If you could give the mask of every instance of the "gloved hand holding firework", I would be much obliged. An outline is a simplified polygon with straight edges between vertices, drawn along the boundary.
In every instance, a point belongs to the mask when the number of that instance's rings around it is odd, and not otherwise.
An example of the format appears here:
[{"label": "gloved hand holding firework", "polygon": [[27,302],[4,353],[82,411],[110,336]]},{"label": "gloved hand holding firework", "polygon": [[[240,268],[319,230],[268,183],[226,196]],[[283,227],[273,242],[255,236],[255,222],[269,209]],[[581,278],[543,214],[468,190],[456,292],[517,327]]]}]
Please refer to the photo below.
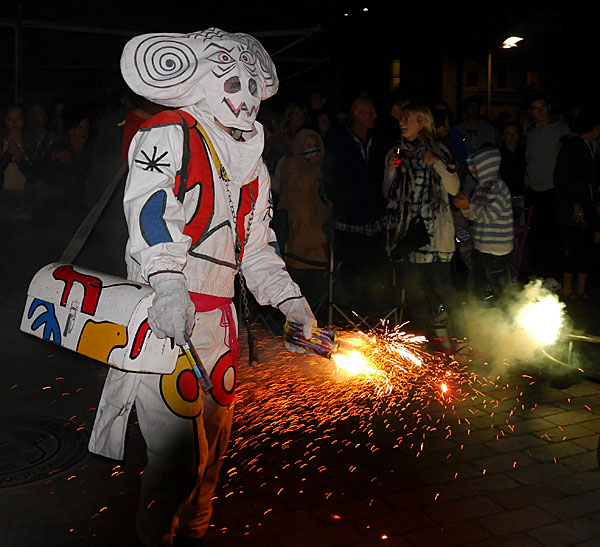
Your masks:
[{"label": "gloved hand holding firework", "polygon": [[[317,322],[304,296],[296,298],[290,298],[279,304],[278,308],[285,316],[287,321],[302,324],[303,335],[305,339],[310,340],[312,333],[312,328],[317,326]],[[283,345],[290,351],[301,353],[310,353],[310,352],[290,342],[285,341]]]},{"label": "gloved hand holding firework", "polygon": [[182,347],[185,343],[185,336],[193,330],[195,315],[195,307],[191,300],[184,275],[176,272],[158,272],[149,276],[149,282],[155,293],[152,306],[148,310],[148,319],[149,325],[154,334],[159,338],[169,337],[174,338],[176,344]]}]

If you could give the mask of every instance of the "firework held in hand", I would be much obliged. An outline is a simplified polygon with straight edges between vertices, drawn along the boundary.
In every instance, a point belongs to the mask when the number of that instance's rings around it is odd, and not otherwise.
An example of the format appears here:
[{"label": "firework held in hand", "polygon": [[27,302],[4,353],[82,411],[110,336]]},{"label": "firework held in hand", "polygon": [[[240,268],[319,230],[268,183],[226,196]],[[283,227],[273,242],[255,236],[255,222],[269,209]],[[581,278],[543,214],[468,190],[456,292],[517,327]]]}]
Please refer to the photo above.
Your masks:
[{"label": "firework held in hand", "polygon": [[[397,326],[392,330],[384,329],[367,333],[338,331],[337,342],[339,346],[329,360],[312,354],[299,356],[275,349],[260,348],[266,362],[253,368],[240,371],[240,384],[237,395],[236,412],[238,428],[234,443],[237,449],[285,445],[287,436],[302,431],[306,436],[350,418],[359,420],[359,428],[367,432],[375,415],[391,414],[389,430],[397,444],[409,441],[412,446],[422,446],[425,431],[435,431],[440,418],[433,416],[435,412],[446,412],[453,407],[454,402],[465,397],[463,387],[473,380],[466,368],[444,355],[431,355],[422,348],[426,338],[406,333]],[[397,422],[392,428],[391,421]]]}]

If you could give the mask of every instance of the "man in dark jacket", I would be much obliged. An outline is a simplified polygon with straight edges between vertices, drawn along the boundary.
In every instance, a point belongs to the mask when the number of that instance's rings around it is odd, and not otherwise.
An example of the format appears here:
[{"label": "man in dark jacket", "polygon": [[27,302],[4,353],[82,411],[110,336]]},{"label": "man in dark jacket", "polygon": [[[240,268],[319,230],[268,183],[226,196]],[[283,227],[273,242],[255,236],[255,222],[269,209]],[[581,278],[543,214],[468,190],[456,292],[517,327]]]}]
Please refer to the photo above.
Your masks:
[{"label": "man in dark jacket", "polygon": [[385,162],[385,156],[389,148],[386,140],[373,130],[377,117],[374,104],[370,99],[358,98],[351,105],[351,124],[336,131],[331,136],[322,167],[326,194],[332,205],[334,236],[334,247],[338,256],[351,257],[383,256],[386,203],[381,191]]},{"label": "man in dark jacket", "polygon": [[530,239],[532,252],[533,272],[536,276],[544,278],[554,278],[558,272],[556,267],[559,260],[556,247],[557,229],[555,216],[556,206],[556,197],[553,182],[553,175],[560,146],[560,139],[571,132],[567,124],[560,117],[551,117],[551,106],[543,97],[534,96],[530,102],[531,115],[535,125],[529,129],[527,135],[526,158],[527,164],[525,178],[525,205],[533,208]]},{"label": "man in dark jacket", "polygon": [[598,184],[599,180],[598,159],[593,146],[594,142],[600,135],[600,113],[582,111],[574,121],[575,133],[560,138],[561,147],[554,172],[554,184],[557,195],[557,219],[567,246],[567,252],[563,267],[562,297],[568,300],[579,300],[587,298],[585,289],[587,276],[592,265]]}]

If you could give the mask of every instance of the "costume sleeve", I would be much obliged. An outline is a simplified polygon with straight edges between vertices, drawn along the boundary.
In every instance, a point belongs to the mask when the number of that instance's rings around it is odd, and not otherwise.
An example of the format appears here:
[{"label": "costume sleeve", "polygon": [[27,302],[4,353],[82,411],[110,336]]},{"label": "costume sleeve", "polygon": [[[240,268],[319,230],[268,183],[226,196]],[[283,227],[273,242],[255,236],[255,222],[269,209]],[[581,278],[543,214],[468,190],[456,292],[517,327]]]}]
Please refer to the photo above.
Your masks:
[{"label": "costume sleeve", "polygon": [[248,287],[260,305],[272,305],[276,307],[286,299],[301,296],[301,292],[299,288],[291,279],[285,268],[285,263],[277,253],[275,249],[276,238],[270,227],[270,223],[272,216],[272,209],[270,195],[270,180],[266,166],[261,161],[259,179],[259,189],[247,244],[245,248],[241,267]]},{"label": "costume sleeve", "polygon": [[129,170],[124,197],[124,210],[129,232],[131,258],[139,264],[141,279],[147,282],[149,274],[156,271],[182,271],[186,261],[187,252],[191,244],[191,238],[183,234],[185,223],[185,214],[183,206],[174,194],[175,177],[180,168],[183,151],[183,132],[180,124],[167,124],[140,129],[133,139],[128,154]]},{"label": "costume sleeve", "polygon": [[457,194],[460,188],[460,179],[456,171],[452,172],[448,169],[448,167],[444,161],[440,160],[441,161],[436,162],[433,167],[440,177],[442,186],[447,193],[453,196]]}]

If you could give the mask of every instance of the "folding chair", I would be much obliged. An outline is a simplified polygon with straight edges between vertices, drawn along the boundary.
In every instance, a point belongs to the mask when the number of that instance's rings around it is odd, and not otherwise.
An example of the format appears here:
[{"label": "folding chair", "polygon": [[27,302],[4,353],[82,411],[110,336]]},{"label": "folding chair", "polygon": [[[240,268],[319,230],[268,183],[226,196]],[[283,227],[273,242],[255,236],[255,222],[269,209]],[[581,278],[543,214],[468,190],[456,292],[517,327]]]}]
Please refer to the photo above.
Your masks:
[{"label": "folding chair", "polygon": [[337,261],[332,247],[330,253],[329,284],[329,324],[334,325],[337,313],[346,322],[357,328],[366,328],[371,329],[379,326],[384,322],[391,322],[395,325],[402,321],[402,317],[405,297],[404,289],[397,286],[397,278],[396,267],[391,263],[387,264],[384,272],[370,264],[349,260]]}]

